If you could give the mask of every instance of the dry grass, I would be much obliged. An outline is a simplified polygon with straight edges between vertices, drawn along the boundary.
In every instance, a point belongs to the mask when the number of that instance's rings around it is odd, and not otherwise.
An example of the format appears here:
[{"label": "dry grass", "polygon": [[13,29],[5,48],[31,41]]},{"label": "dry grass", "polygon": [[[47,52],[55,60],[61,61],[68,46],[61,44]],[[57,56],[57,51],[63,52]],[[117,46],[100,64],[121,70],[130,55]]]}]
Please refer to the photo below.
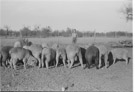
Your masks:
[{"label": "dry grass", "polygon": [[[127,37],[113,38],[99,37],[95,38],[91,37],[84,37],[82,38],[78,38],[77,40],[77,44],[90,44],[95,42],[100,43],[102,43],[113,42],[111,41],[115,42],[123,40],[131,40],[134,38]],[[58,43],[67,44],[71,44],[72,42],[72,38],[70,37],[51,37],[49,38],[28,38],[29,40],[36,44],[49,43]],[[13,46],[14,42],[17,41],[17,38],[11,39],[10,38],[4,39],[5,38],[1,39],[1,45],[0,46],[4,46],[8,45]]]}]

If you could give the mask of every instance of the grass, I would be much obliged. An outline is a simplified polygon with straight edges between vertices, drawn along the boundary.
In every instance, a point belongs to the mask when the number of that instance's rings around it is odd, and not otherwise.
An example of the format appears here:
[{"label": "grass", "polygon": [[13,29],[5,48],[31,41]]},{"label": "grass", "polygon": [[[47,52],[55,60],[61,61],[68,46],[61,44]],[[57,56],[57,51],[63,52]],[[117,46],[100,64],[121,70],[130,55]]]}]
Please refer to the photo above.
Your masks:
[{"label": "grass", "polygon": [[[77,40],[77,44],[90,44],[96,42],[96,43],[100,43],[115,42],[125,40],[133,40],[133,38],[131,37],[123,37],[115,38],[101,37],[93,38],[95,37],[81,37],[83,38],[78,38]],[[58,43],[67,44],[71,44],[72,42],[72,38],[70,37],[50,37],[46,38],[28,38],[29,41],[31,41],[36,44],[49,43]],[[2,38],[0,41],[0,46],[5,46],[10,45],[8,46],[13,46],[14,42],[17,41],[18,38],[11,38],[13,39],[9,38]]]}]

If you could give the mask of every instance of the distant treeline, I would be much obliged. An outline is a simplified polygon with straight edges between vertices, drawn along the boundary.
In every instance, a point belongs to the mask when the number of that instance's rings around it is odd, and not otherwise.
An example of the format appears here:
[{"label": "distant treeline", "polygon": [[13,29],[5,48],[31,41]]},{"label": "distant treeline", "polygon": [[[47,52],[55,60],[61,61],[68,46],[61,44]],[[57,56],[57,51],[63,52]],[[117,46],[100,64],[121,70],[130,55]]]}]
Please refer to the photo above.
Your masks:
[{"label": "distant treeline", "polygon": [[89,31],[81,31],[74,29],[68,28],[65,30],[52,30],[50,26],[47,27],[39,29],[38,27],[33,29],[31,29],[28,27],[24,27],[18,31],[15,31],[8,28],[4,29],[0,29],[0,36],[11,37],[20,37],[18,36],[27,37],[48,37],[52,36],[55,37],[60,36],[67,37],[71,36],[73,31],[76,30],[78,37],[119,37],[123,36],[132,37],[132,33],[120,31],[114,32],[116,31],[110,32],[105,32],[107,33],[103,32]]}]

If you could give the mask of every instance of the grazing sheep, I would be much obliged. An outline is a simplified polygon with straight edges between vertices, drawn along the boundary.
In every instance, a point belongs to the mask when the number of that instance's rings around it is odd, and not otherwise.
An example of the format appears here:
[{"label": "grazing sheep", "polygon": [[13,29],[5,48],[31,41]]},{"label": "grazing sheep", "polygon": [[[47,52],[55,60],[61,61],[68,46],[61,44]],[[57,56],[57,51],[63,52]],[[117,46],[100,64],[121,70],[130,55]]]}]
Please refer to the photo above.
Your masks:
[{"label": "grazing sheep", "polygon": [[56,68],[58,65],[59,59],[62,58],[63,63],[66,68],[66,50],[67,49],[58,47],[56,50]]},{"label": "grazing sheep", "polygon": [[124,59],[126,62],[127,65],[129,63],[128,50],[127,50],[123,48],[114,48],[116,49],[112,49],[111,52],[113,56],[113,64],[116,63],[116,59]]},{"label": "grazing sheep", "polygon": [[12,69],[13,67],[16,71],[16,64],[18,60],[22,60],[24,64],[24,69],[26,69],[26,63],[29,62],[36,62],[38,61],[34,58],[29,50],[19,47],[14,47],[16,48],[12,48],[9,52],[11,56],[11,59],[9,63]]},{"label": "grazing sheep", "polygon": [[56,50],[56,68],[58,65],[60,57],[61,58],[65,67],[66,67],[66,49],[62,46],[64,45],[56,44],[57,43],[53,44],[51,48],[54,48],[52,49]]},{"label": "grazing sheep", "polygon": [[99,50],[99,67],[98,65],[99,69],[102,65],[101,66],[102,61],[101,63],[102,59],[102,55],[103,57],[103,59],[105,63],[106,68],[107,68],[108,56],[108,49],[105,45],[101,44],[103,45],[99,44],[101,45],[95,45]]},{"label": "grazing sheep", "polygon": [[90,68],[90,67],[92,63],[92,61],[95,61],[96,68],[99,69],[98,65],[99,61],[99,50],[96,46],[93,45],[89,46],[86,50],[85,56],[86,60],[86,67]]},{"label": "grazing sheep", "polygon": [[33,56],[38,60],[39,64],[38,65],[40,69],[41,65],[41,57],[42,49],[43,49],[41,45],[35,44],[30,45],[32,46],[24,46],[22,47],[31,51]]},{"label": "grazing sheep", "polygon": [[10,60],[9,50],[14,47],[10,46],[5,46],[3,47],[2,48],[0,52],[0,66],[4,66],[7,67],[7,61]]},{"label": "grazing sheep", "polygon": [[[71,68],[75,60],[76,62],[77,58],[78,57],[82,67],[83,69],[83,62],[82,57],[81,48],[78,46],[74,44],[70,45],[69,44],[66,48],[67,57],[68,61],[68,65],[70,69]],[[71,61],[71,65],[70,63]]]},{"label": "grazing sheep", "polygon": [[[55,62],[56,52],[54,49],[50,48],[43,48],[42,52],[41,61],[41,65],[43,68],[46,63],[46,67],[48,70],[49,66],[49,62],[52,62],[50,61]],[[45,60],[45,64],[44,62]]]}]

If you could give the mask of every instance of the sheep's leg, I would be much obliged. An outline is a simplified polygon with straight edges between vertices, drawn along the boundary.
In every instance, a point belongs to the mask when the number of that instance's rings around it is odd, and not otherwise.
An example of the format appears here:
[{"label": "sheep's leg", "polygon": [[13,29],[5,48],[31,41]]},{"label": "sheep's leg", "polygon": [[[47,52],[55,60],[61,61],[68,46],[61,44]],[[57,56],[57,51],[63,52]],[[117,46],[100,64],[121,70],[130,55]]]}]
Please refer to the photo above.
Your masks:
[{"label": "sheep's leg", "polygon": [[16,70],[16,65],[17,59],[13,59],[13,62],[12,63],[15,70]]},{"label": "sheep's leg", "polygon": [[89,70],[91,66],[91,59],[90,61],[86,63],[86,68],[87,66]]},{"label": "sheep's leg", "polygon": [[9,61],[9,59],[7,59],[5,63],[6,65],[6,67],[8,67]]},{"label": "sheep's leg", "polygon": [[70,65],[70,60],[68,58],[67,63],[68,61],[68,66],[67,67],[71,66]]},{"label": "sheep's leg", "polygon": [[46,68],[49,69],[49,64],[48,66],[50,59],[49,55],[47,58],[46,56],[46,62],[45,60],[46,66]]},{"label": "sheep's leg", "polygon": [[113,60],[113,64],[117,63],[116,62],[116,58],[114,56]]},{"label": "sheep's leg", "polygon": [[39,68],[41,68],[42,64],[41,65],[41,61],[39,57],[37,57],[37,58],[39,62]]},{"label": "sheep's leg", "polygon": [[71,69],[73,65],[74,61],[74,59],[71,59],[71,63],[69,67]]},{"label": "sheep's leg", "polygon": [[129,58],[127,56],[126,61],[126,65],[129,64]]},{"label": "sheep's leg", "polygon": [[108,56],[107,52],[104,56],[105,68],[108,68],[109,66]]},{"label": "sheep's leg", "polygon": [[80,55],[78,55],[81,66],[83,69],[83,64],[82,55],[80,51],[79,54]]},{"label": "sheep's leg", "polygon": [[99,69],[98,64],[99,66],[99,57],[95,58],[95,64],[97,69]]},{"label": "sheep's leg", "polygon": [[26,69],[26,65],[27,59],[24,58],[23,61],[24,65],[24,69]]},{"label": "sheep's leg", "polygon": [[59,55],[57,53],[56,58],[56,68],[58,65],[59,59]]},{"label": "sheep's leg", "polygon": [[43,54],[42,55],[41,59],[41,63],[42,69],[44,66],[44,58],[45,58]]},{"label": "sheep's leg", "polygon": [[13,69],[13,64],[12,66],[13,59],[11,58],[9,62],[11,69]]},{"label": "sheep's leg", "polygon": [[66,62],[65,64],[66,60],[66,58],[67,57],[63,56],[63,62],[65,68],[66,66]]},{"label": "sheep's leg", "polygon": [[126,61],[126,65],[129,63],[128,58],[128,56],[126,55],[122,58]]},{"label": "sheep's leg", "polygon": [[102,61],[101,60],[101,56],[103,55],[99,54],[99,66],[98,66],[100,69]]}]

